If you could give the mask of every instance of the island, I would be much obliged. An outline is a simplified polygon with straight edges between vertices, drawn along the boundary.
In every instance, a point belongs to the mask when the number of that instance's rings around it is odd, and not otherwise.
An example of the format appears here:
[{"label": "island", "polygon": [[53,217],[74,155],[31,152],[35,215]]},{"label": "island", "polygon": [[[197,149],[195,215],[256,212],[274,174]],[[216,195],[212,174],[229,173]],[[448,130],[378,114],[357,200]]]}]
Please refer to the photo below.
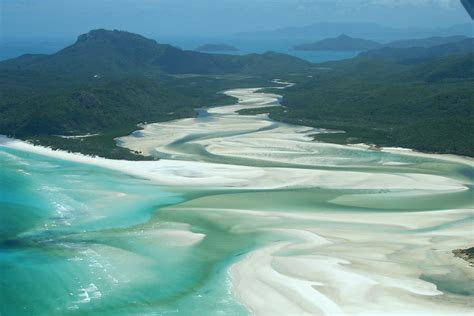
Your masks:
[{"label": "island", "polygon": [[294,50],[307,51],[364,51],[378,48],[383,45],[374,41],[358,38],[354,38],[349,36],[345,34],[342,34],[337,37],[324,39],[320,41],[312,43],[303,44],[294,46]]},{"label": "island", "polygon": [[235,52],[239,51],[239,49],[231,45],[221,44],[205,44],[196,48],[195,50],[201,52]]}]

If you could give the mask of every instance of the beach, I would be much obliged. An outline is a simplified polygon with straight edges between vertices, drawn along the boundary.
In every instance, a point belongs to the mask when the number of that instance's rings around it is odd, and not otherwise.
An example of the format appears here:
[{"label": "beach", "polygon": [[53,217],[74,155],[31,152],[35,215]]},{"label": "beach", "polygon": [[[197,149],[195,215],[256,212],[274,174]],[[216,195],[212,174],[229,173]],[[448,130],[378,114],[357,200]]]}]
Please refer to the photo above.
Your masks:
[{"label": "beach", "polygon": [[[116,139],[119,146],[160,159],[155,161],[120,161],[57,151],[4,137],[0,138],[0,148],[97,167],[128,175],[177,194],[185,192],[184,196],[160,206],[156,214],[151,211],[139,221],[141,232],[135,228],[125,236],[139,239],[132,263],[115,267],[123,272],[149,266],[154,246],[164,253],[178,248],[179,267],[193,271],[191,265],[207,254],[214,260],[205,263],[210,267],[192,273],[206,273],[206,279],[189,285],[190,290],[172,299],[182,302],[172,309],[170,301],[149,298],[151,311],[158,306],[161,312],[173,310],[185,315],[200,294],[209,300],[199,305],[203,312],[219,312],[212,307],[213,293],[218,293],[220,304],[233,306],[235,314],[248,313],[258,315],[467,315],[474,307],[474,272],[467,262],[453,255],[452,250],[474,245],[473,180],[469,173],[474,166],[473,159],[457,156],[419,153],[404,149],[385,148],[375,152],[365,145],[347,146],[314,142],[311,136],[324,130],[272,121],[265,115],[237,115],[236,110],[278,106],[282,97],[254,89],[234,89],[225,93],[239,100],[235,105],[207,108],[205,116],[145,125],[133,134]],[[120,256],[108,247],[93,250],[111,260]],[[156,277],[149,269],[136,277],[137,282]],[[129,312],[146,312],[150,310],[130,307]],[[95,304],[108,297],[104,289]],[[131,194],[117,195],[127,201]],[[275,81],[282,88],[291,84]],[[132,244],[125,257],[134,252]],[[214,291],[203,291],[210,286]]]}]

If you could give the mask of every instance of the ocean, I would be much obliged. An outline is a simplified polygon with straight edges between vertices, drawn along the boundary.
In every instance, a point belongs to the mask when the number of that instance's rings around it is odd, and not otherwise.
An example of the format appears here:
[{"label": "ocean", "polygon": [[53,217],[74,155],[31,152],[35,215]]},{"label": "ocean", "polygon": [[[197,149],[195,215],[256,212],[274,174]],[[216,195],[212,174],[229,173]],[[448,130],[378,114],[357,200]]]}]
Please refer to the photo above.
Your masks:
[{"label": "ocean", "polygon": [[[210,305],[229,314],[246,311],[229,294],[226,267],[233,259],[233,254],[243,251],[253,243],[244,240],[229,241],[221,252],[217,246],[229,240],[229,236],[219,232],[209,233],[210,227],[203,222],[191,227],[196,233],[189,232],[193,218],[189,215],[175,222],[172,214],[160,214],[160,209],[190,199],[185,190],[168,189],[150,182],[98,167],[47,157],[0,147],[0,293],[0,315],[37,315],[91,313],[105,315],[130,314],[156,314],[178,310],[183,314],[209,310]],[[206,240],[197,247],[191,247],[192,237],[202,232],[206,233]]]}]

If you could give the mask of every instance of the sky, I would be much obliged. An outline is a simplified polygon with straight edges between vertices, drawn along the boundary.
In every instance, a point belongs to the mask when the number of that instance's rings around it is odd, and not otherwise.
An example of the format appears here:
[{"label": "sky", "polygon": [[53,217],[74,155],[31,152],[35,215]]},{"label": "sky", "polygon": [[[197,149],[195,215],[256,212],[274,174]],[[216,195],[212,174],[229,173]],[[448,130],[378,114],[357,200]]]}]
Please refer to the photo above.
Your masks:
[{"label": "sky", "polygon": [[459,0],[0,0],[0,38],[58,38],[75,37],[92,29],[101,28],[126,30],[152,37],[161,36],[221,36],[243,31],[269,30],[289,26],[301,26],[321,22],[374,22],[384,26],[397,27],[415,26],[428,28],[448,26],[472,21],[464,10]]}]

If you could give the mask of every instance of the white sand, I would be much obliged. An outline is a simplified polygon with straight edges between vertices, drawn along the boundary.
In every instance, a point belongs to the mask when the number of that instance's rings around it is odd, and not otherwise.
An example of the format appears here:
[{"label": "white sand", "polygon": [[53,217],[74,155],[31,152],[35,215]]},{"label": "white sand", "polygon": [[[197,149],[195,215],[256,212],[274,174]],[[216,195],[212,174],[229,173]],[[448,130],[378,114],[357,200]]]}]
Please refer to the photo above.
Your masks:
[{"label": "white sand", "polygon": [[[452,257],[451,250],[465,244],[467,240],[474,242],[472,235],[466,232],[449,229],[441,233],[428,233],[424,236],[415,238],[411,235],[386,234],[367,231],[358,235],[354,230],[345,232],[337,229],[316,229],[319,236],[324,236],[329,241],[321,242],[320,238],[302,238],[301,230],[287,231],[297,237],[298,241],[291,243],[282,242],[253,252],[242,261],[233,266],[231,274],[234,278],[236,294],[249,308],[255,315],[301,315],[312,314],[333,315],[337,314],[364,315],[408,314],[413,315],[467,315],[474,307],[464,301],[457,301],[454,295],[444,294],[431,283],[420,279],[421,273],[438,274],[442,275],[454,271],[461,271],[461,277],[473,279],[472,269],[460,260]],[[283,253],[298,249],[301,253],[289,256]],[[439,238],[446,235],[445,240],[434,243],[433,238]],[[307,234],[311,227],[302,231]]]},{"label": "white sand", "polygon": [[66,152],[29,144],[25,142],[4,137],[0,137],[0,146],[11,148],[33,153],[81,163],[91,164],[105,168],[115,170],[139,177],[152,180],[162,185],[179,186],[191,186],[226,187],[264,189],[299,187],[340,188],[409,190],[419,190],[418,194],[431,191],[443,191],[447,192],[462,191],[466,189],[465,185],[454,180],[435,175],[415,174],[393,174],[357,172],[315,170],[284,168],[266,168],[229,165],[187,161],[162,160],[156,161],[135,161],[113,160]]},{"label": "white sand", "polygon": [[[232,232],[236,234],[249,232],[274,233],[276,242],[252,252],[230,269],[235,295],[256,315],[411,315],[466,315],[473,309],[474,303],[467,297],[461,297],[440,291],[433,283],[419,279],[423,275],[451,275],[460,282],[474,280],[474,273],[464,260],[454,257],[451,251],[473,243],[472,222],[430,230],[431,227],[465,219],[472,215],[472,209],[466,209],[424,212],[379,213],[359,212],[300,212],[297,206],[292,210],[276,212],[236,209],[224,209],[209,196],[167,208],[174,211],[199,212],[210,219],[232,223]],[[208,205],[205,209],[195,207],[198,205]],[[210,199],[212,203],[205,203],[205,199]]]},{"label": "white sand", "polygon": [[[122,146],[144,154],[170,159],[209,161],[209,156],[221,158],[223,162],[231,158],[240,158],[263,162],[274,163],[296,164],[302,166],[358,166],[362,165],[373,166],[406,166],[412,164],[408,161],[403,161],[402,157],[413,158],[420,157],[466,164],[474,167],[474,160],[469,158],[450,155],[437,155],[423,154],[407,150],[386,148],[382,151],[397,154],[392,156],[379,154],[378,156],[365,144],[346,146],[316,142],[312,141],[311,134],[328,132],[310,127],[282,124],[269,120],[266,115],[249,116],[245,115],[236,115],[236,111],[247,108],[258,108],[272,106],[279,106],[280,95],[260,93],[258,89],[237,89],[224,92],[239,99],[237,105],[209,108],[208,112],[213,115],[205,119],[186,119],[163,123],[148,124],[141,130],[129,136],[118,138]],[[195,148],[199,148],[202,152],[197,152]],[[399,160],[393,161],[394,156]]]},{"label": "white sand", "polygon": [[76,139],[87,138],[97,136],[101,134],[95,133],[97,134],[93,134],[77,135],[70,136],[62,135],[55,135],[57,136],[66,139]]}]

